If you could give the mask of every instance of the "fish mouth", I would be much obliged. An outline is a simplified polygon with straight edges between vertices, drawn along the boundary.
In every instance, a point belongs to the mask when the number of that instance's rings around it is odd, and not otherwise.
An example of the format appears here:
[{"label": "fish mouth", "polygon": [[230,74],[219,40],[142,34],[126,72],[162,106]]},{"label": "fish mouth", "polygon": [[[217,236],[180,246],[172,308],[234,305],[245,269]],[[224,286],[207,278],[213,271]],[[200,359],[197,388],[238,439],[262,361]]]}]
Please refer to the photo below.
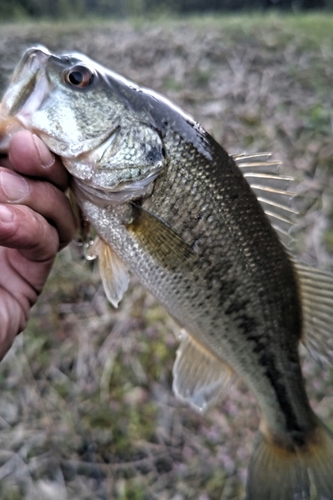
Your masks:
[{"label": "fish mouth", "polygon": [[88,185],[80,179],[72,177],[71,184],[71,189],[78,199],[85,201],[89,201],[102,208],[109,206],[122,204],[128,201],[144,197],[151,193],[153,187],[153,183],[160,173],[160,171],[152,173],[145,178],[137,181],[128,182],[119,184],[115,187],[108,189],[101,189],[100,186]]},{"label": "fish mouth", "polygon": [[31,116],[40,106],[50,91],[50,86],[44,69],[47,61],[51,54],[46,48],[42,47],[27,49],[14,73],[10,87],[4,95],[0,107],[0,153],[7,154],[10,141],[14,134],[21,130],[31,129]]},{"label": "fish mouth", "polygon": [[39,47],[27,50],[20,62],[13,76],[12,82],[10,87],[4,96],[0,108],[0,116],[4,118],[12,117],[22,124],[24,128],[29,128],[29,117],[38,109],[50,90],[50,84],[44,70],[47,61],[51,54],[46,48]]}]

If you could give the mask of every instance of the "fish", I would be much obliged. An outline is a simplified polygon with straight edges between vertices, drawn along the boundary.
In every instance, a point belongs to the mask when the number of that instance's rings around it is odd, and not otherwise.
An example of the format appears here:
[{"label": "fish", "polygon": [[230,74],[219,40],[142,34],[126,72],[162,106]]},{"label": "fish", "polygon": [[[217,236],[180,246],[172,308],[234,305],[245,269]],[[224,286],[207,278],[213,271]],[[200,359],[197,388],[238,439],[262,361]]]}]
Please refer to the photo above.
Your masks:
[{"label": "fish", "polygon": [[295,210],[289,204],[294,193],[288,189],[290,178],[279,173],[276,163],[265,153],[230,155],[195,120],[165,98],[151,90],[143,88],[81,54],[53,54],[43,47],[32,47],[26,51],[18,65],[0,106],[0,151],[5,152],[13,134],[22,129],[30,130],[41,138],[53,153],[60,156],[71,177],[71,189],[84,217],[94,228],[97,235],[90,252],[98,255],[102,281],[109,300],[116,308],[128,287],[131,272],[156,297],[181,327],[180,343],[173,370],[173,389],[176,395],[202,413],[227,393],[230,381],[236,378],[242,379],[255,396],[260,412],[260,424],[249,465],[246,492],[246,500],[275,500],[310,499],[310,490],[315,489],[318,499],[333,500],[333,435],[315,414],[309,403],[301,368],[299,350],[301,343],[319,360],[333,364],[332,335],[333,275],[298,261],[288,249]]}]

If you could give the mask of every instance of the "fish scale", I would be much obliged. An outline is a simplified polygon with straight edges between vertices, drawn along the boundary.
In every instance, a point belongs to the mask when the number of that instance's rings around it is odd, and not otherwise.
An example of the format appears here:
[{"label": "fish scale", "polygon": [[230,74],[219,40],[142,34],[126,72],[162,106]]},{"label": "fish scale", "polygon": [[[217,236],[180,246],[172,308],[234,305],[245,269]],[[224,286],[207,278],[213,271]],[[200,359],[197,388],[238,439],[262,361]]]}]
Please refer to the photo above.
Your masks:
[{"label": "fish scale", "polygon": [[[283,419],[284,414],[276,401],[276,395],[271,386],[267,386],[267,378],[261,380],[258,376],[258,361],[256,353],[252,355],[242,341],[242,329],[235,327],[239,314],[233,322],[229,316],[221,319],[220,300],[215,293],[217,306],[212,299],[215,291],[212,287],[202,288],[202,278],[198,269],[193,270],[190,277],[186,269],[170,276],[166,271],[165,265],[162,271],[160,266],[156,259],[148,260],[145,252],[139,247],[135,238],[128,239],[128,231],[122,227],[116,228],[109,209],[99,209],[95,206],[84,204],[84,208],[89,218],[100,221],[96,224],[96,229],[102,236],[110,241],[113,247],[124,255],[130,253],[130,260],[132,268],[139,278],[147,287],[168,309],[170,313],[200,341],[224,360],[228,360],[233,365],[240,365],[238,372],[244,371],[244,377],[255,393],[265,394],[265,411],[269,407],[270,420],[274,422],[274,428],[278,426],[277,422]],[[294,403],[297,409],[303,412],[302,398]],[[291,380],[291,385],[300,385],[301,378],[297,380]],[[290,391],[294,400],[297,396],[292,387]],[[123,246],[126,241],[130,248],[130,252]],[[239,295],[244,296],[244,290],[239,290]],[[263,366],[262,372],[264,373],[267,367]],[[265,325],[263,325],[262,335],[265,331]],[[279,373],[280,366],[274,370]],[[110,233],[110,227],[112,227],[112,237]],[[221,336],[224,340],[221,346]],[[170,265],[173,272],[175,267]],[[203,337],[202,330],[207,336]],[[96,212],[96,207],[98,211],[98,218]],[[231,362],[233,357],[235,362]]]},{"label": "fish scale", "polygon": [[[255,198],[248,185],[225,153],[228,169],[225,177],[220,162],[212,166],[189,144],[188,151],[183,143],[181,151],[174,153],[170,144],[180,144],[178,138],[172,141],[173,131],[163,139],[170,149],[165,152],[170,158],[167,170],[176,169],[179,175],[172,176],[172,186],[168,180],[168,170],[157,180],[152,194],[141,206],[162,219],[190,246],[196,239],[195,230],[197,219],[192,219],[187,204],[187,193],[191,193],[193,184],[200,186],[202,199],[210,206],[209,213],[215,212],[214,220],[207,224],[202,245],[204,256],[198,254],[199,259],[194,259],[192,268],[188,270],[186,261],[182,275],[187,277],[189,283],[176,281],[178,289],[177,303],[171,304],[171,298],[175,287],[171,281],[156,280],[156,274],[163,275],[170,264],[165,258],[155,272],[146,268],[143,272],[151,278],[144,283],[149,288],[188,331],[198,336],[201,341],[202,331],[212,339],[213,344],[220,343],[215,351],[222,359],[231,357],[223,354],[229,342],[232,343],[233,354],[243,346],[242,337],[250,337],[254,345],[253,352],[258,355],[262,344],[259,325],[264,325],[265,335],[268,328],[271,332],[272,338],[286,328],[293,333],[297,339],[300,335],[300,319],[293,310],[289,318],[294,324],[285,324],[290,308],[290,298],[297,297],[296,286],[290,264],[286,265],[288,258],[281,244],[272,245],[271,233],[277,239],[259,205],[254,203],[257,212],[241,209],[241,220],[237,212],[238,226],[241,221],[246,227],[250,221],[243,218],[250,212],[251,224],[250,228],[256,230],[255,219],[259,220],[261,230],[256,235],[260,240],[262,251],[269,253],[271,257],[268,261],[269,266],[265,271],[264,260],[260,258],[261,279],[260,283],[268,300],[268,304],[256,298],[256,282],[246,280],[247,273],[244,267],[258,279],[258,273],[253,271],[252,262],[258,260],[258,242],[255,242],[253,260],[247,238],[243,241],[243,228],[236,228],[239,242],[234,243],[234,234],[230,234],[229,226],[235,233],[235,227],[232,220],[233,213],[238,211],[233,200],[247,197],[246,206],[250,205],[248,199]],[[113,224],[107,222],[106,227],[96,226],[102,237],[116,249],[116,244],[112,239]],[[218,191],[217,201],[214,198],[214,192],[208,194],[203,179],[216,190],[216,184],[212,183],[211,177],[218,178],[221,184],[233,187]],[[135,273],[142,278],[136,266],[141,267],[137,254],[128,264]],[[170,218],[169,199],[173,199],[179,216]],[[233,279],[225,282],[225,270],[230,267],[234,270],[230,273]],[[210,252],[211,245],[220,250],[218,257]],[[239,183],[229,182],[234,170]],[[225,313],[236,304],[238,308],[235,314]],[[222,199],[223,203],[220,212],[215,210],[216,204],[220,204]],[[225,224],[226,212],[231,215],[229,223]],[[241,309],[238,305],[244,302],[247,298],[246,308]],[[188,324],[191,317],[195,317],[195,326]],[[236,330],[240,338],[236,347],[235,343]],[[245,259],[242,250],[244,245],[248,251]],[[281,304],[279,309],[283,314],[278,314],[276,303]],[[249,377],[248,365],[243,376]],[[279,344],[280,334],[275,341],[277,349]],[[185,166],[179,165],[183,155]],[[230,330],[231,340],[225,337]],[[256,362],[251,363],[253,367],[258,365],[258,357]],[[232,201],[227,210],[227,200]],[[173,161],[174,156],[178,158],[175,165]],[[101,217],[89,217],[95,221]],[[265,225],[268,235],[265,239]],[[158,248],[154,254],[158,258]],[[174,256],[170,254],[171,264]],[[127,253],[124,248],[122,256]],[[289,294],[287,286],[292,290]],[[161,288],[165,292],[161,296]],[[256,328],[256,335],[252,334]]]}]

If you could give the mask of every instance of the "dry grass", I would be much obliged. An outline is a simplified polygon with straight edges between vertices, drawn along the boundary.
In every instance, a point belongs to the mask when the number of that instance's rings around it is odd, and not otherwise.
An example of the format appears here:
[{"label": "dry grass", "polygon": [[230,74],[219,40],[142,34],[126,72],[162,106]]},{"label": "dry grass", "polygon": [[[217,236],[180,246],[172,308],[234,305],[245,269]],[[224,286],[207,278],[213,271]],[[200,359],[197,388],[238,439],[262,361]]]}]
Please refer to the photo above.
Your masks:
[{"label": "dry grass", "polygon": [[[106,301],[93,264],[81,262],[74,247],[61,254],[43,294],[33,312],[29,326],[0,366],[0,497],[4,500],[82,500],[86,499],[153,500],[237,500],[243,496],[247,465],[258,423],[254,400],[242,385],[232,387],[224,401],[203,417],[176,401],[171,393],[171,372],[177,346],[177,327],[154,300],[135,280],[120,307],[116,312]],[[147,85],[164,94],[194,116],[229,152],[273,150],[275,156],[326,187],[324,191],[325,211],[317,214],[321,228],[326,227],[330,208],[331,189],[328,181],[332,172],[332,133],[333,19],[329,17],[263,17],[243,18],[225,17],[154,23],[100,23],[69,25],[16,25],[0,27],[0,84],[2,88],[24,48],[40,42],[55,51],[79,50],[143,85]],[[332,393],[329,374],[307,361],[305,368],[314,409],[328,424],[333,421]],[[322,250],[318,232],[312,232],[318,260],[330,263],[329,255]],[[329,246],[333,248],[333,235],[328,231],[325,236]]]}]

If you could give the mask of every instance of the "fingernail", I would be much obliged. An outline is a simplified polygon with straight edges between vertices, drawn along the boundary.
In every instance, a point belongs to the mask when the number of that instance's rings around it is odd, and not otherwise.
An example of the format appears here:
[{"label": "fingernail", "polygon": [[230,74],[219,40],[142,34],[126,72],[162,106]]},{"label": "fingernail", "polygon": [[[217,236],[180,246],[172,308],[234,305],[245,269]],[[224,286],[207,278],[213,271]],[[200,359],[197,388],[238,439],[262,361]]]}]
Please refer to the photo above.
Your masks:
[{"label": "fingernail", "polygon": [[5,194],[7,199],[2,201],[13,202],[20,202],[26,197],[29,192],[29,186],[27,182],[24,178],[6,171],[0,171],[0,186]]},{"label": "fingernail", "polygon": [[0,204],[0,221],[7,223],[12,221],[14,217],[14,212],[5,206]]},{"label": "fingernail", "polygon": [[33,133],[33,138],[35,146],[37,150],[40,161],[43,168],[47,168],[51,167],[54,163],[55,161],[55,157],[49,150],[43,142],[34,134]]}]

